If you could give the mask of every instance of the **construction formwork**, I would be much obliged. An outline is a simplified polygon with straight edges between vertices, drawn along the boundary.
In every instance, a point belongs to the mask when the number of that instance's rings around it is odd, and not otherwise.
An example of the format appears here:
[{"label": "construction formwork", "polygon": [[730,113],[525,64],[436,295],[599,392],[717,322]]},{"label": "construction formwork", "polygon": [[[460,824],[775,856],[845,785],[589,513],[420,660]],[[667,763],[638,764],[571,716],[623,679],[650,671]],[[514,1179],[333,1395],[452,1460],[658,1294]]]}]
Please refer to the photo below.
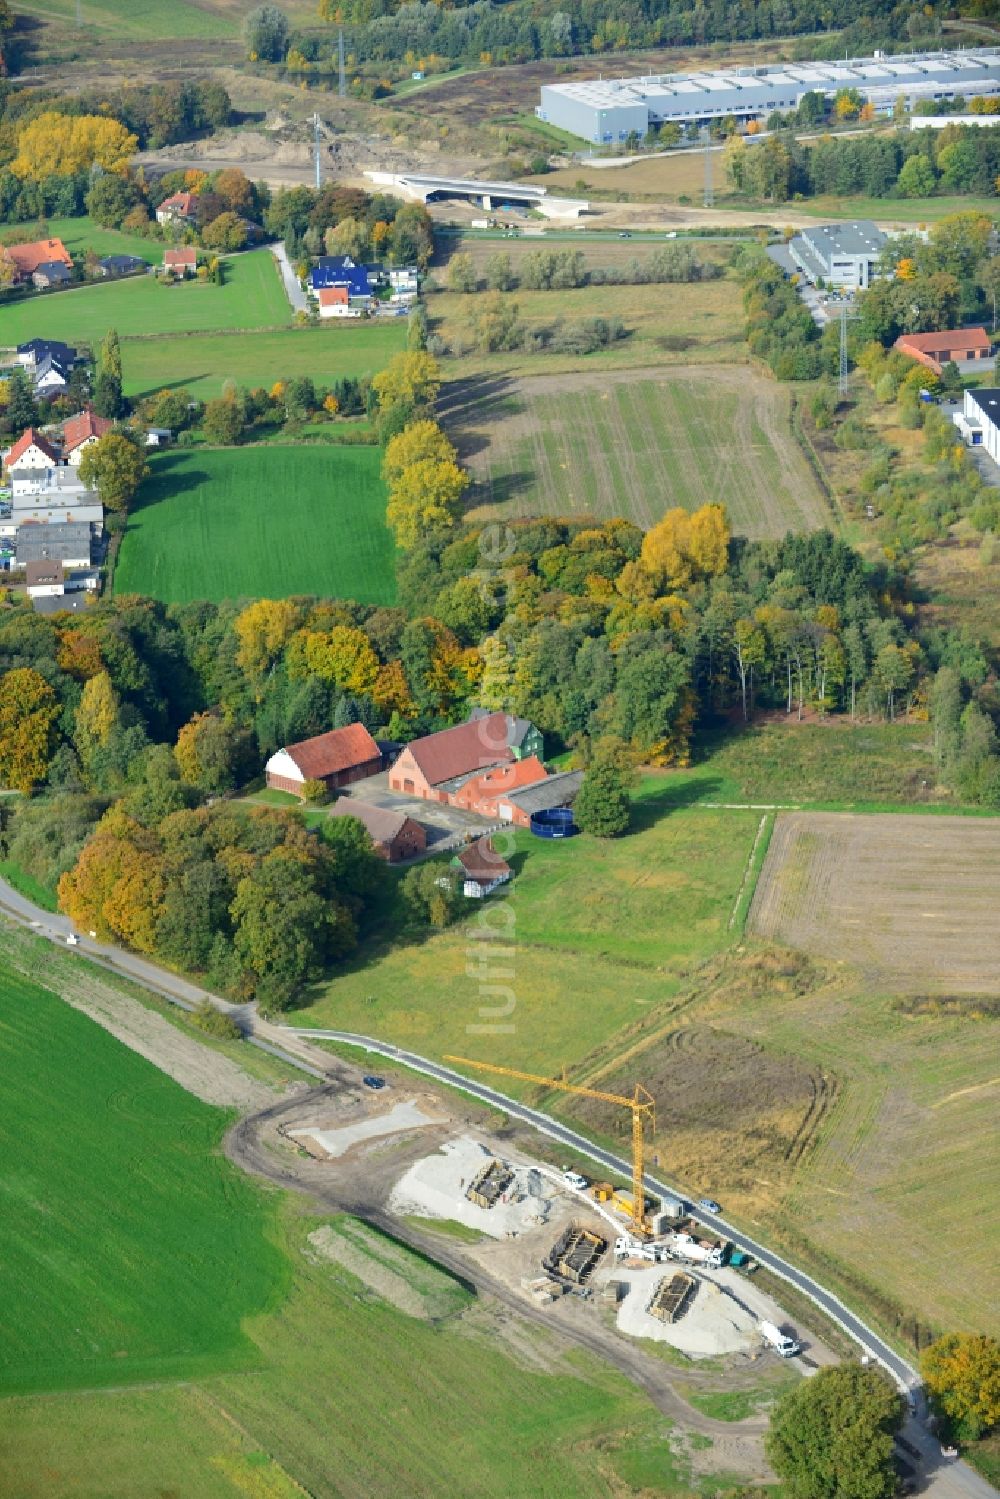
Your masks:
[{"label": "construction formwork", "polygon": [[543,1268],[575,1285],[582,1285],[590,1276],[607,1249],[607,1241],[600,1235],[577,1224],[571,1224],[558,1239],[549,1254],[543,1261]]},{"label": "construction formwork", "polygon": [[492,1158],[475,1176],[466,1191],[466,1197],[477,1206],[486,1209],[492,1208],[510,1188],[514,1180],[514,1171],[502,1161]]},{"label": "construction formwork", "polygon": [[684,1272],[679,1272],[659,1282],[648,1305],[647,1310],[650,1315],[664,1322],[673,1323],[677,1321],[686,1309],[699,1283],[694,1277]]}]

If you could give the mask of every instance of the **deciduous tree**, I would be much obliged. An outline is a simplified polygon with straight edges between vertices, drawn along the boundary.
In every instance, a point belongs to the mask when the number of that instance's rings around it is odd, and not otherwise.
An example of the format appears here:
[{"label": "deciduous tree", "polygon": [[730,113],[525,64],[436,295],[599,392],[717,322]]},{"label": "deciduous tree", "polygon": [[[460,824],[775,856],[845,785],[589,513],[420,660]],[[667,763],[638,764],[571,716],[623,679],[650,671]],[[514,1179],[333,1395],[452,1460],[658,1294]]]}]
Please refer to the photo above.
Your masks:
[{"label": "deciduous tree", "polygon": [[144,449],[132,438],[124,432],[113,431],[107,433],[85,449],[80,464],[80,477],[85,484],[95,486],[105,507],[113,511],[126,511],[141,483],[148,476],[149,466]]},{"label": "deciduous tree", "polygon": [[7,672],[0,680],[0,785],[27,793],[45,778],[54,744],[54,732],[59,710],[56,694],[45,678],[31,667],[21,667]]},{"label": "deciduous tree", "polygon": [[952,1333],[938,1339],[922,1352],[920,1362],[921,1372],[934,1402],[955,1426],[960,1437],[969,1440],[993,1430],[1000,1422],[1000,1342],[995,1338],[984,1335]]},{"label": "deciduous tree", "polygon": [[461,513],[461,499],[470,481],[467,473],[451,460],[422,459],[412,464],[399,475],[390,491],[385,518],[395,536],[398,545],[405,550],[411,549],[421,537],[431,532],[446,530],[453,526]]},{"label": "deciduous tree", "polygon": [[895,1494],[897,1479],[892,1460],[894,1435],[902,1426],[905,1413],[904,1400],[886,1375],[874,1367],[848,1363],[823,1369],[780,1399],[774,1411],[766,1441],[767,1456],[792,1499],[890,1499]]}]

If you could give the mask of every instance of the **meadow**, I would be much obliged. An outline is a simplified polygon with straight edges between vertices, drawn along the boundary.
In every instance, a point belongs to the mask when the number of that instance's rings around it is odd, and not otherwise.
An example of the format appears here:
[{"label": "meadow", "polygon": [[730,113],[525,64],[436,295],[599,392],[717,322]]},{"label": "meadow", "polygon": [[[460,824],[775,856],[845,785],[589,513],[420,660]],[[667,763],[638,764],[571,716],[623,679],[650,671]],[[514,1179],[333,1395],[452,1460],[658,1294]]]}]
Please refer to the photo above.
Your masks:
[{"label": "meadow", "polygon": [[287,328],[277,331],[213,332],[131,339],[123,343],[123,376],[126,393],[137,397],[166,387],[183,387],[203,401],[219,395],[227,379],[251,387],[270,387],[276,379],[307,375],[321,385],[342,377],[371,376],[383,367],[395,353],[405,347],[406,331],[404,319],[345,327]]},{"label": "meadow", "polygon": [[[151,264],[161,263],[165,246],[161,242],[119,230],[99,226],[87,215],[76,217],[46,219],[45,224],[48,236],[61,239],[70,253],[83,255],[89,248],[101,257],[115,253],[136,255]],[[39,238],[39,223],[35,221],[3,226],[0,241],[10,244]]]},{"label": "meadow", "polygon": [[706,503],[725,503],[735,532],[759,539],[829,525],[831,513],[792,431],[790,390],[747,370],[694,365],[682,370],[658,369],[529,378],[507,382],[474,382],[449,388],[445,394],[450,426],[478,481],[469,501],[476,518],[551,516],[623,517],[647,529],[674,505],[693,510]]},{"label": "meadow", "polygon": [[130,514],[115,573],[115,593],[139,593],[168,602],[249,597],[283,597],[303,593],[354,598],[362,602],[392,603],[395,591],[393,541],[384,523],[385,491],[380,475],[380,451],[369,447],[271,446],[236,449],[202,449],[161,454],[152,460],[152,472]]},{"label": "meadow", "polygon": [[[171,0],[170,5],[161,0],[82,0],[82,19],[88,33],[108,34],[120,40],[147,41],[237,39],[244,7],[235,0]],[[77,0],[22,0],[20,13],[47,23],[74,23],[77,13]],[[285,10],[297,23],[314,18],[316,8],[304,0],[286,0]]]},{"label": "meadow", "polygon": [[[461,377],[502,374],[529,377],[537,374],[641,368],[670,364],[685,367],[692,362],[745,364],[746,357],[739,289],[735,281],[727,278],[712,281],[641,286],[615,285],[552,291],[515,290],[507,297],[517,308],[520,322],[528,329],[553,329],[562,324],[584,322],[597,316],[622,319],[628,336],[592,354],[527,353],[522,350],[484,354],[476,351],[474,320],[484,305],[484,294],[435,293],[427,302],[432,331],[444,339],[450,349],[461,351]],[[451,373],[447,359],[442,367],[446,378]]]},{"label": "meadow", "polygon": [[3,1073],[2,1120],[5,1164],[0,1242],[5,1294],[0,1299],[0,1391],[7,1393],[127,1384],[247,1365],[259,1356],[243,1332],[243,1320],[281,1297],[288,1277],[280,1253],[267,1238],[274,1217],[257,1188],[221,1157],[217,1146],[229,1116],[198,1101],[83,1015],[9,969],[0,971],[0,1053]]},{"label": "meadow", "polygon": [[[115,327],[123,340],[164,333],[199,332],[208,329],[248,329],[278,327],[290,323],[291,309],[270,250],[261,249],[227,260],[224,286],[190,280],[174,284],[151,276],[90,284],[61,292],[30,298],[0,310],[0,343],[13,345],[34,337],[53,338],[76,344],[97,345],[110,327]],[[157,338],[148,345],[154,358],[161,345]],[[123,364],[127,377],[127,354],[123,354]]]},{"label": "meadow", "polygon": [[[511,950],[509,959],[496,958],[497,976],[490,977],[488,956],[482,985],[469,984],[469,941],[480,929],[475,917],[415,944],[387,943],[345,968],[298,1014],[302,1024],[372,1032],[435,1056],[477,1045],[471,1039],[505,1001],[506,987],[514,994],[514,1011],[488,1043],[490,1059],[543,1070],[578,1064],[611,1036],[672,999],[689,970],[731,941],[729,926],[759,822],[759,814],[689,808],[670,777],[649,776],[637,791],[636,828],[626,839],[605,843],[585,836],[565,843],[543,843],[524,831],[512,831],[514,880],[499,941]],[[505,986],[499,997],[491,995],[490,984]]]}]

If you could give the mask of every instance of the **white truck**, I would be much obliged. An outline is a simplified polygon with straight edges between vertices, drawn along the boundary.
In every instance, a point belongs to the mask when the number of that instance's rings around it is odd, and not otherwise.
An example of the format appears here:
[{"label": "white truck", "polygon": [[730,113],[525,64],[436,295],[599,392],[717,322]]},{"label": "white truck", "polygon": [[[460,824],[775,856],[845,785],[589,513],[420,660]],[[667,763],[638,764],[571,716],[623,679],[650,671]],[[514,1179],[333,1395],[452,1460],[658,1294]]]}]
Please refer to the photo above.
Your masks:
[{"label": "white truck", "polygon": [[666,1245],[655,1243],[647,1243],[628,1236],[620,1236],[614,1243],[614,1253],[617,1260],[631,1259],[640,1259],[655,1263],[660,1262],[668,1258],[668,1249]]},{"label": "white truck", "polygon": [[786,1335],[774,1324],[768,1321],[761,1321],[758,1325],[758,1330],[763,1340],[783,1358],[793,1357],[801,1352],[801,1345],[793,1338]]},{"label": "white truck", "polygon": [[725,1258],[726,1244],[697,1240],[687,1233],[679,1233],[671,1236],[668,1242],[668,1250],[670,1257],[683,1263],[700,1264],[710,1268],[722,1268]]}]

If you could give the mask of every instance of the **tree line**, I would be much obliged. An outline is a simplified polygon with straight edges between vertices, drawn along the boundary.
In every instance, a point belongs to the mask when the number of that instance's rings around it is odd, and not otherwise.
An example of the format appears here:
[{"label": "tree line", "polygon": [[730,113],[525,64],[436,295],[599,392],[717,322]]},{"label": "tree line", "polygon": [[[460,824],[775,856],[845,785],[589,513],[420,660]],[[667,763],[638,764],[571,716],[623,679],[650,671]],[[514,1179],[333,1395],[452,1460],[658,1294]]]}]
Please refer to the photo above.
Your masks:
[{"label": "tree line", "polygon": [[793,134],[782,132],[755,144],[734,133],[724,148],[724,169],[732,191],[752,199],[779,202],[826,194],[840,196],[862,195],[871,198],[927,198],[936,194],[994,196],[1000,191],[1000,141],[997,132],[955,122],[940,130],[905,131],[857,137],[831,136],[809,143],[796,140]]},{"label": "tree line", "polygon": [[[415,64],[431,70],[455,62],[495,65],[651,48],[678,47],[809,34],[809,41],[795,50],[803,56],[843,57],[846,52],[867,53],[877,46],[911,46],[938,36],[939,18],[914,1],[874,0],[861,17],[851,0],[743,0],[737,5],[671,0],[550,0],[501,4],[483,0],[448,8],[413,0],[320,0],[320,14],[333,28],[346,27],[354,92],[364,92],[366,64],[396,76]],[[245,34],[248,55],[324,85],[335,77],[337,68],[336,28],[324,36],[311,29],[294,30],[281,7],[266,4],[248,16]]]}]

